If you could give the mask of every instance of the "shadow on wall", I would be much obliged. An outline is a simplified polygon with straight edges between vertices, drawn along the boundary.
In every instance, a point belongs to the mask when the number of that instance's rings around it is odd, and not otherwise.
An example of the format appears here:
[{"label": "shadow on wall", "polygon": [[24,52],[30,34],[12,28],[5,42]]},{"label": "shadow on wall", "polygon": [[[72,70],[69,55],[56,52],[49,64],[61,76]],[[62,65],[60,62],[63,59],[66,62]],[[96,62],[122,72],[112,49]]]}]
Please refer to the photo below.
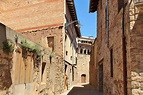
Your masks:
[{"label": "shadow on wall", "polygon": [[6,40],[6,27],[2,24],[0,22],[0,47],[2,47],[2,43]]},{"label": "shadow on wall", "polygon": [[66,95],[104,95],[101,93],[99,93],[95,91],[95,87],[94,89],[91,85],[87,84],[85,85],[80,86],[82,87],[73,87],[69,93]]},{"label": "shadow on wall", "polygon": [[3,53],[2,49],[3,47],[3,42],[6,41],[6,27],[2,24],[0,22],[0,90],[6,90],[11,86],[12,82],[10,70],[11,70],[11,59],[9,55]]},{"label": "shadow on wall", "polygon": [[9,59],[7,55],[6,57],[5,54],[4,55],[0,49],[0,90],[6,90],[12,85],[11,72],[10,74],[11,67],[10,63],[11,65],[11,59]]}]

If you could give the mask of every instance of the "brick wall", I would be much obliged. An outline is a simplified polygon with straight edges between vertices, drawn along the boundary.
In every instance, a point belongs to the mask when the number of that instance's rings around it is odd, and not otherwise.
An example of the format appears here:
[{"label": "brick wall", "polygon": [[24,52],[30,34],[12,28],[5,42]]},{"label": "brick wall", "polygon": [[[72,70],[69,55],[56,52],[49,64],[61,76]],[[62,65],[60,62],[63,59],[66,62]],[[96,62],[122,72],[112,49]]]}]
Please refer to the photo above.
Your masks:
[{"label": "brick wall", "polygon": [[64,20],[64,1],[62,0],[35,0],[37,1],[33,0],[16,0],[11,2],[10,0],[9,0],[5,2],[4,1],[0,1],[1,2],[1,6],[3,6],[3,10],[0,11],[0,21],[4,24],[15,30],[21,32],[19,31],[27,30],[35,28],[40,28],[48,26],[53,26],[61,24],[63,24]]}]

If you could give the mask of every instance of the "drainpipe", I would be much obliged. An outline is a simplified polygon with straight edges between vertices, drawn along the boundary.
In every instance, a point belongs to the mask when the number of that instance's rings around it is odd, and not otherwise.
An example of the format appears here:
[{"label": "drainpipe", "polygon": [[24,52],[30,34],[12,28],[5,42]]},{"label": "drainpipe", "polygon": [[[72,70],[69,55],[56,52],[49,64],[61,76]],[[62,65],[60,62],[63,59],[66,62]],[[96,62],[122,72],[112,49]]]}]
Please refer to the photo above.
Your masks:
[{"label": "drainpipe", "polygon": [[122,44],[123,54],[123,79],[124,85],[123,83],[124,87],[124,95],[128,95],[127,92],[127,57],[126,53],[127,53],[126,41],[125,30],[125,25],[124,27],[125,23],[125,9],[127,5],[127,3],[124,3],[125,0],[123,0],[123,10],[122,21],[122,36],[123,34],[122,38],[122,42],[123,46]]}]

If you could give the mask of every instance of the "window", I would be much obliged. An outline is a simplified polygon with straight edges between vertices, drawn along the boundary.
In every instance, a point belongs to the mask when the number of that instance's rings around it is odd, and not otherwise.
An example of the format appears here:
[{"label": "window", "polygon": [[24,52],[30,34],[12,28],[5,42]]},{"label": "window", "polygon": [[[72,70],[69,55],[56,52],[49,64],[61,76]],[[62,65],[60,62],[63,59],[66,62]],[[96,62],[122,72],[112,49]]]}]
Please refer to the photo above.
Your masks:
[{"label": "window", "polygon": [[52,52],[54,49],[54,37],[47,37],[48,47]]},{"label": "window", "polygon": [[80,53],[82,54],[83,50],[84,49],[80,49]]},{"label": "window", "polygon": [[66,51],[66,55],[68,55],[68,51]]},{"label": "window", "polygon": [[86,50],[84,50],[84,54],[86,54]]},{"label": "window", "polygon": [[118,0],[118,13],[119,13],[123,6],[124,0]]},{"label": "window", "polygon": [[[110,1],[106,0],[106,5],[105,14],[105,18],[106,30],[106,39],[107,47],[109,47],[109,5],[108,7],[109,2]],[[101,31],[102,31],[102,30],[101,29]]]},{"label": "window", "polygon": [[65,37],[65,41],[66,43],[67,36],[66,34]]},{"label": "window", "polygon": [[67,65],[65,63],[65,74],[67,70]]},{"label": "window", "polygon": [[77,56],[76,58],[76,65],[77,63]]},{"label": "window", "polygon": [[90,54],[90,50],[88,50],[88,54]]},{"label": "window", "polygon": [[74,68],[72,66],[72,81],[74,81]]},{"label": "window", "polygon": [[110,52],[110,69],[111,77],[113,77],[113,49],[111,49]]}]

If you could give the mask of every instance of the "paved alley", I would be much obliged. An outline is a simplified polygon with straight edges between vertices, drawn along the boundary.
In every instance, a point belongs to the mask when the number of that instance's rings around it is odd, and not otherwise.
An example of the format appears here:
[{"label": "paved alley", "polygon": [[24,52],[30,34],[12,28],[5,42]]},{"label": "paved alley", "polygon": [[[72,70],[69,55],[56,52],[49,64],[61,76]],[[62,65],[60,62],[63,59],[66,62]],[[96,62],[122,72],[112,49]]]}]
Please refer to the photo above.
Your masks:
[{"label": "paved alley", "polygon": [[92,85],[86,84],[78,84],[80,85],[76,85],[74,86],[70,89],[64,93],[60,95],[104,95],[101,93],[99,93],[95,91],[94,87],[90,86]]}]

